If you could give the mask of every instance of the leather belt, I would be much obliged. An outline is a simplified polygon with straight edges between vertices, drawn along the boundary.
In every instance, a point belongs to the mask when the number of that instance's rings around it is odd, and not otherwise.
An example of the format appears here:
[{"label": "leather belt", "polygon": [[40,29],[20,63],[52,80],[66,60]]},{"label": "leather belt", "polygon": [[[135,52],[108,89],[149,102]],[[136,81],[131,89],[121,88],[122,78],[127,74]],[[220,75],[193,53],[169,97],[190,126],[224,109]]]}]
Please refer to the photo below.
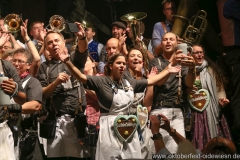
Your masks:
[{"label": "leather belt", "polygon": [[159,101],[158,101],[153,105],[153,109],[169,108],[181,108],[181,105],[179,104],[177,104],[173,102]]}]

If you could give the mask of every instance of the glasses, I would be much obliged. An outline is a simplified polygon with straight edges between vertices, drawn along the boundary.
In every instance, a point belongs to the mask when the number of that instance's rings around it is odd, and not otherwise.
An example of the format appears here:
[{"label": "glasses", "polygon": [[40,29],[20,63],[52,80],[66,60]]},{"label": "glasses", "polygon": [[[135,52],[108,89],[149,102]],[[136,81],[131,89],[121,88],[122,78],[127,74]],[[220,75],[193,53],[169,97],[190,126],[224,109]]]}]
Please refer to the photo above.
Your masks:
[{"label": "glasses", "polygon": [[205,53],[202,51],[198,51],[196,52],[192,52],[192,54],[200,54],[201,55]]},{"label": "glasses", "polygon": [[15,64],[17,61],[19,65],[20,63],[21,65],[27,63],[27,62],[21,60],[13,59],[11,60],[12,64]]}]

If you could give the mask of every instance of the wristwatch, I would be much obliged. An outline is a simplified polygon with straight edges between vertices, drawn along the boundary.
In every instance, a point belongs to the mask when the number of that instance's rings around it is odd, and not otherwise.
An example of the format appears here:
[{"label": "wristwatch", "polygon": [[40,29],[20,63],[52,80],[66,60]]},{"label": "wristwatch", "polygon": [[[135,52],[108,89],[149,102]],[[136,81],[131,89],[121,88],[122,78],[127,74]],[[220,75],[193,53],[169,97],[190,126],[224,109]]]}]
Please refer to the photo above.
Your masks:
[{"label": "wristwatch", "polygon": [[154,136],[150,138],[153,140],[161,140],[163,138],[161,133],[157,133],[153,135]]}]

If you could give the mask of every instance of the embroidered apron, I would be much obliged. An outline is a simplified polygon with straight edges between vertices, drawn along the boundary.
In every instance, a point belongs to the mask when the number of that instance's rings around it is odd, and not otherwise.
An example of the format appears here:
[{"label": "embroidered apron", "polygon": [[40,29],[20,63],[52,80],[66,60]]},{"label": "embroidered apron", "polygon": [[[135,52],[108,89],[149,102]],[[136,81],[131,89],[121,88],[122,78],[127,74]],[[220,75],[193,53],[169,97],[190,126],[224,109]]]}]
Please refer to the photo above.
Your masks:
[{"label": "embroidered apron", "polygon": [[[138,134],[139,133],[135,132],[132,139],[129,143],[125,142],[120,142],[114,131],[113,127],[115,118],[119,115],[128,115],[129,111],[129,107],[132,105],[134,98],[134,94],[133,89],[124,90],[122,89],[118,89],[117,93],[113,93],[113,101],[110,109],[108,114],[101,114],[100,120],[99,121],[100,127],[99,136],[97,144],[96,155],[96,160],[109,160],[120,159],[137,158],[141,158],[141,147],[139,139]],[[128,81],[126,81],[126,84],[130,89],[131,87]],[[105,107],[99,103],[100,107],[104,107],[106,110],[106,107]]]}]

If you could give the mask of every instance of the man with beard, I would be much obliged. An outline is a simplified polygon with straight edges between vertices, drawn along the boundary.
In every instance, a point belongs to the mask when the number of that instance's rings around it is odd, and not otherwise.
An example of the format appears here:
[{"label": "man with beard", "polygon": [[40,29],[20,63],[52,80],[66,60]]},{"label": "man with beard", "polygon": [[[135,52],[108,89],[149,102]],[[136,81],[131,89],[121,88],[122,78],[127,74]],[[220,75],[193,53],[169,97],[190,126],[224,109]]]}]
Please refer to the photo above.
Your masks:
[{"label": "man with beard", "polygon": [[[181,76],[177,74],[172,74],[168,76],[161,81],[157,83],[154,87],[152,98],[149,102],[150,106],[152,104],[151,114],[157,115],[161,113],[167,117],[171,122],[171,126],[178,131],[181,135],[185,137],[184,123],[182,110],[183,104],[183,96],[182,92],[188,88],[192,88],[195,78],[195,63],[192,57],[183,55],[181,50],[176,51],[177,43],[177,37],[174,33],[168,32],[163,37],[161,44],[163,49],[163,53],[158,58],[154,58],[150,63],[150,68],[156,66],[159,72],[163,70],[170,62],[177,63],[177,62],[182,65]],[[169,134],[162,130],[160,131],[163,136],[164,143],[167,149],[172,153],[176,153],[177,149],[177,145]],[[180,79],[182,83],[179,84]],[[174,60],[176,56],[176,61]]]}]

